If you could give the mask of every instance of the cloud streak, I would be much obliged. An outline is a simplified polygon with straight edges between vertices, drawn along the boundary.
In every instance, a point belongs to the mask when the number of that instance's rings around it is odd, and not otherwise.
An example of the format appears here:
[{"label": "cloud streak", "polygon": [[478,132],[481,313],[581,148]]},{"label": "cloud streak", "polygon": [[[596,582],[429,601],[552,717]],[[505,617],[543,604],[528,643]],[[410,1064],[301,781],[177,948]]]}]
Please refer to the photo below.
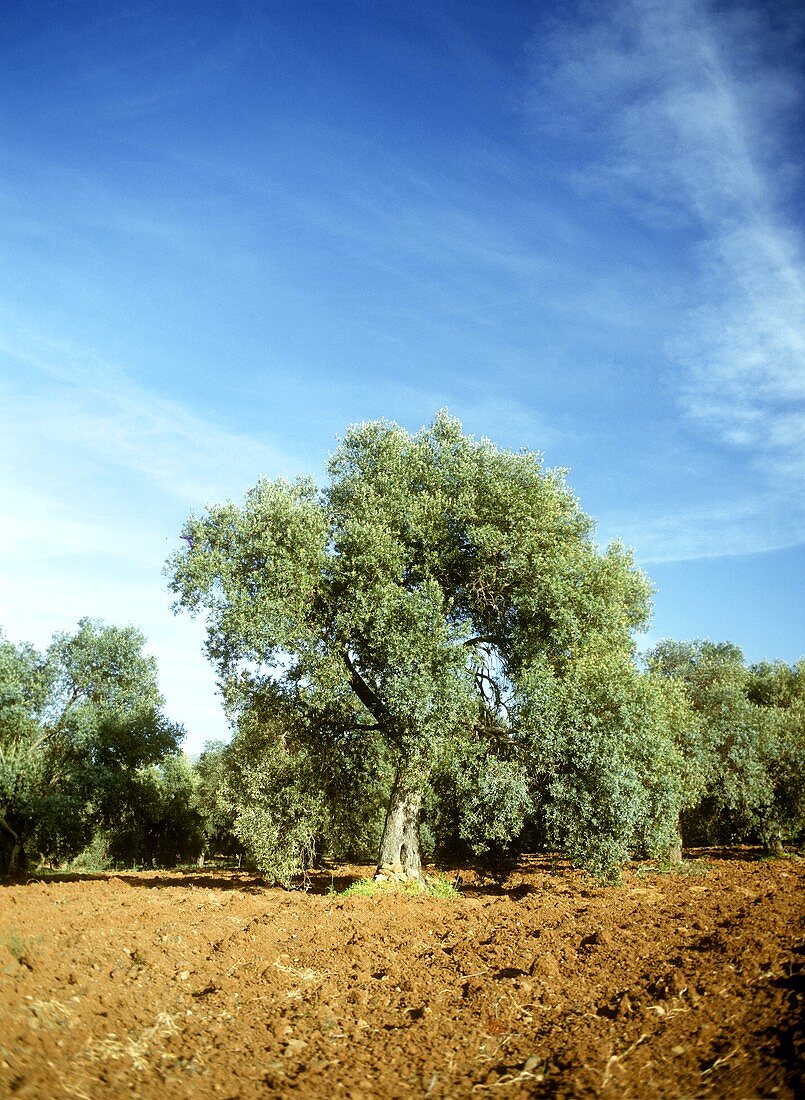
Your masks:
[{"label": "cloud streak", "polygon": [[[795,507],[796,523],[786,525],[794,541],[805,536],[805,507],[794,502],[805,485],[805,269],[802,240],[786,213],[784,130],[802,88],[797,69],[779,61],[782,41],[763,7],[718,10],[698,0],[618,0],[582,26],[556,27],[542,45],[536,85],[547,99],[538,110],[543,122],[551,110],[582,122],[585,136],[573,174],[577,188],[625,207],[644,225],[661,234],[669,225],[687,231],[692,271],[691,304],[679,335],[666,350],[678,369],[671,383],[683,410],[711,439],[747,456],[784,508]],[[802,38],[805,20],[792,17],[785,30],[790,39]],[[752,522],[739,504],[734,520]]]},{"label": "cloud streak", "polygon": [[35,443],[45,453],[50,447],[79,449],[103,468],[115,467],[147,480],[161,491],[196,508],[232,494],[239,496],[261,475],[291,475],[299,470],[299,462],[268,443],[225,429],[176,402],[133,382],[121,371],[108,363],[96,362],[72,348],[51,348],[45,355],[0,343],[0,352],[10,361],[17,385],[7,388],[4,414],[0,414],[8,451],[17,440],[19,457]]},{"label": "cloud streak", "polygon": [[28,347],[21,344],[0,346],[0,627],[12,638],[45,646],[55,630],[72,630],[79,616],[88,615],[119,623],[130,621],[142,628],[160,661],[161,683],[171,714],[188,725],[191,747],[198,749],[206,738],[225,737],[228,729],[215,694],[213,674],[201,655],[201,625],[173,617],[162,571],[164,560],[177,543],[180,525],[189,512],[228,496],[239,497],[261,475],[295,474],[300,464],[269,444],[231,431],[187,408],[129,380],[121,371],[66,346]]}]

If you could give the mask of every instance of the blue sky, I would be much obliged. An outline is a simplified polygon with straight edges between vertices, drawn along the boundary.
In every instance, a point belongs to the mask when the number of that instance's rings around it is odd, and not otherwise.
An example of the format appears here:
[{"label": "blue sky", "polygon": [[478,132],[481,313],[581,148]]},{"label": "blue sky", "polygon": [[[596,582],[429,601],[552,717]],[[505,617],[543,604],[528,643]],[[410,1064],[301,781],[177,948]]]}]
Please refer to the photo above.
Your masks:
[{"label": "blue sky", "polygon": [[638,0],[586,3],[255,0],[241,3],[6,0],[0,13],[0,623],[9,637],[41,644],[85,615],[141,626],[158,658],[170,714],[187,726],[191,751],[226,732],[201,651],[202,626],[173,616],[161,568],[189,512],[242,493],[261,476],[315,475],[348,423],[384,416],[415,430],[446,405],[472,433],[544,452],[547,465],[564,467],[602,542],[620,536],[657,585],[654,620],[644,645],[665,637],[732,640],[753,660],[803,656],[805,544],[805,181],[803,73],[805,18],[796,4]]}]

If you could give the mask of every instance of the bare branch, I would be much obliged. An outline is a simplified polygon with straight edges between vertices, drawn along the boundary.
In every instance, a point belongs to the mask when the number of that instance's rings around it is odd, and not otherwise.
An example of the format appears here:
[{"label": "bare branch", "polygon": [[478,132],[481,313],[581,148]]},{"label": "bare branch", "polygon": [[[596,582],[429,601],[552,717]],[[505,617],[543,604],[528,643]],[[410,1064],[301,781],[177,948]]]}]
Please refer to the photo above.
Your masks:
[{"label": "bare branch", "polygon": [[466,640],[462,643],[464,647],[471,647],[483,643],[496,645],[501,647],[506,644],[506,639],[500,635],[481,635]]},{"label": "bare branch", "polygon": [[368,685],[354,664],[346,647],[343,652],[343,658],[350,675],[351,685],[359,699],[370,713],[379,721],[380,702],[376,694]]}]

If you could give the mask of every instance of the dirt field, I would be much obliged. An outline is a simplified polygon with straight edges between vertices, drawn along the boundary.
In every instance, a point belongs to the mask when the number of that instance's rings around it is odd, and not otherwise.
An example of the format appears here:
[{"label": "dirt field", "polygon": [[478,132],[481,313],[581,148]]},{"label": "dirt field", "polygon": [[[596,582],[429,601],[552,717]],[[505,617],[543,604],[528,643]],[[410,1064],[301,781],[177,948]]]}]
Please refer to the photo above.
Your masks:
[{"label": "dirt field", "polygon": [[526,859],[502,881],[463,871],[462,899],[341,897],[325,892],[369,871],[354,867],[315,877],[308,892],[264,888],[255,876],[236,872],[124,874],[0,887],[0,1095],[31,1098],[136,1096],[146,1098],[357,1097],[651,1097],[790,1098],[802,1094],[803,860],[762,862],[745,853],[700,853],[683,876],[631,870],[620,887],[608,888],[545,857]]}]

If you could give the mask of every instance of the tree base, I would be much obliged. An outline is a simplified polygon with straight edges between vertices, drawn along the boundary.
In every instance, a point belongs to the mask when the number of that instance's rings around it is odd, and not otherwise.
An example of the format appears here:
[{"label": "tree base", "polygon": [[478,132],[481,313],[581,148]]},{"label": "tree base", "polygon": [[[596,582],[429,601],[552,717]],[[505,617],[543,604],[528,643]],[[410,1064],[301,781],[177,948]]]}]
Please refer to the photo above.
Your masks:
[{"label": "tree base", "polygon": [[387,881],[403,883],[411,881],[421,881],[421,872],[418,874],[410,874],[405,870],[400,862],[393,863],[385,863],[378,867],[374,877],[375,881]]},{"label": "tree base", "polygon": [[0,843],[0,876],[12,878],[23,877],[27,872],[27,857],[23,846],[19,839],[10,844],[4,841]]},{"label": "tree base", "polygon": [[422,800],[421,775],[399,767],[392,789],[380,849],[375,878],[379,880],[403,881],[422,880],[419,828],[419,814]]},{"label": "tree base", "polygon": [[681,843],[670,846],[667,852],[667,862],[671,865],[678,865],[683,863],[683,851]]}]

